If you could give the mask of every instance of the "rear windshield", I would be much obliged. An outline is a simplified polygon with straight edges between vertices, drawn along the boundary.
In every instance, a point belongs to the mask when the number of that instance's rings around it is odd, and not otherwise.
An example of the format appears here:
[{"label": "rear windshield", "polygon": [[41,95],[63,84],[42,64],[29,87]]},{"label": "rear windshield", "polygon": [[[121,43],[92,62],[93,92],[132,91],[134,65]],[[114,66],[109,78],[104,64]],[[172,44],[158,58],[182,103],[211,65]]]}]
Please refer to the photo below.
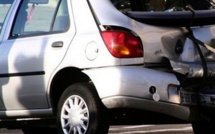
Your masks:
[{"label": "rear windshield", "polygon": [[162,11],[166,12],[179,11],[186,11],[188,6],[194,10],[207,10],[214,9],[214,0],[111,0],[117,9],[123,12],[132,11],[139,11],[154,12],[158,12]]}]

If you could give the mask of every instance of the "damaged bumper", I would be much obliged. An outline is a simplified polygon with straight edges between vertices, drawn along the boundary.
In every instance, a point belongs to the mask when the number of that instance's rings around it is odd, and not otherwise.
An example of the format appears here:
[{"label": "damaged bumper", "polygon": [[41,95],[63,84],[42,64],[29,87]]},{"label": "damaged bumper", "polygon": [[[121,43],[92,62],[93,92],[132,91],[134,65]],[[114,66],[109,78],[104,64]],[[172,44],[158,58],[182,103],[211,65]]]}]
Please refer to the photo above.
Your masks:
[{"label": "damaged bumper", "polygon": [[[170,63],[174,71],[179,73],[182,74],[187,75],[187,77],[203,77],[204,72],[203,69],[202,64],[199,62],[178,62],[170,60]],[[207,75],[210,77],[211,77],[215,76],[215,62],[208,62],[207,65],[207,71],[208,71]]]}]

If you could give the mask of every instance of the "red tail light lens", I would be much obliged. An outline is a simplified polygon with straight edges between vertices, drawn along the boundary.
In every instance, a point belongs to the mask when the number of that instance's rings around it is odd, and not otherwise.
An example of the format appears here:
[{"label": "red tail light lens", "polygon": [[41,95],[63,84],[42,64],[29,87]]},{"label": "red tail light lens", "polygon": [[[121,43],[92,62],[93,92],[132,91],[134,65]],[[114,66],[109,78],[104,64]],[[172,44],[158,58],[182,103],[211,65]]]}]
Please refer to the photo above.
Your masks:
[{"label": "red tail light lens", "polygon": [[102,34],[103,39],[106,45],[106,46],[111,54],[115,57],[120,58],[128,58],[143,57],[143,50],[142,45],[140,39],[131,33],[123,31],[103,31]]}]

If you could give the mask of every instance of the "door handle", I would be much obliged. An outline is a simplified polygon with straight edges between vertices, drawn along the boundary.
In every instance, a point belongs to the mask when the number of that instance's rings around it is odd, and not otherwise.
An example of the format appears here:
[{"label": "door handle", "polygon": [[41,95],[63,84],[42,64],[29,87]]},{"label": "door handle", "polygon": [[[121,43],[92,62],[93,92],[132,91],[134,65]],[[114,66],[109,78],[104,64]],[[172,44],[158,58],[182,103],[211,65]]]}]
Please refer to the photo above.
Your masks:
[{"label": "door handle", "polygon": [[54,42],[52,45],[52,47],[56,47],[54,48],[59,47],[63,47],[63,42],[61,41],[56,41],[58,42]]}]

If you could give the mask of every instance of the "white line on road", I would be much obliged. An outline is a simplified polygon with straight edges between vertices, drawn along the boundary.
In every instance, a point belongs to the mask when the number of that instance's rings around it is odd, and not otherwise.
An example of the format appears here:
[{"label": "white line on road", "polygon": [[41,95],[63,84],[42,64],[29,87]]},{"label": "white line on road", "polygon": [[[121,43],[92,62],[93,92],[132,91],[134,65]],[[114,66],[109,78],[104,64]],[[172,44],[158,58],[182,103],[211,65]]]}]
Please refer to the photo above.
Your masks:
[{"label": "white line on road", "polygon": [[156,125],[136,125],[134,126],[114,126],[110,127],[109,131],[110,130],[114,130],[127,129],[134,129],[147,127],[154,126]]},{"label": "white line on road", "polygon": [[175,131],[173,132],[178,131],[188,131],[188,130],[192,131],[192,127],[184,127],[186,128],[172,129],[159,129],[155,130],[141,131],[130,131],[124,132],[118,133],[120,132],[114,133],[108,133],[111,134],[135,134],[133,133],[138,134],[151,133],[155,133],[168,132]]}]

